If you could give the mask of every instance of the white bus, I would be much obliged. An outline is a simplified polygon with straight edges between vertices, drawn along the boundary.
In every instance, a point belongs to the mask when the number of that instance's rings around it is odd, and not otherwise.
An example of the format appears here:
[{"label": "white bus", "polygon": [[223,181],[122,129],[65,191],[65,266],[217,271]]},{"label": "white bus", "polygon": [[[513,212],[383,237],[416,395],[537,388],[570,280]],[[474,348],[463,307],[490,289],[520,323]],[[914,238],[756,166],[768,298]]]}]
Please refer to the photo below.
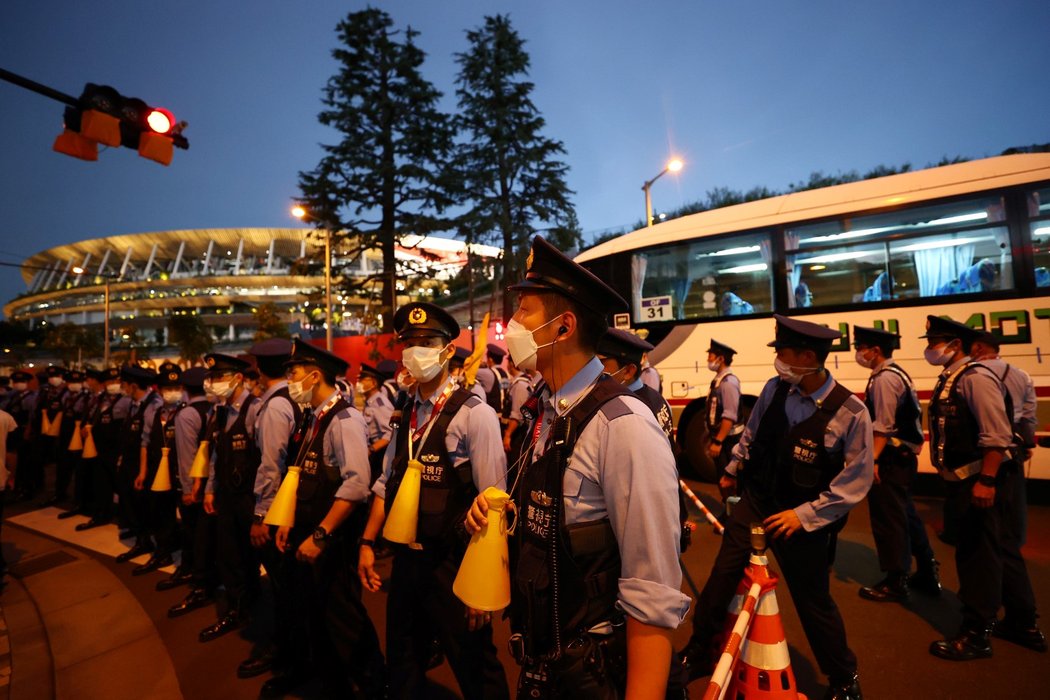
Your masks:
[{"label": "white bus", "polygon": [[[1020,154],[985,159],[785,195],[694,214],[629,233],[580,253],[576,260],[616,288],[631,303],[630,326],[647,329],[655,348],[649,359],[662,376],[663,392],[678,416],[680,441],[695,469],[710,477],[710,464],[699,447],[704,430],[699,409],[713,376],[706,368],[706,350],[712,337],[738,350],[732,366],[746,394],[756,396],[773,373],[773,351],[765,345],[774,335],[773,311],[841,329],[843,336],[826,361],[835,378],[859,394],[864,390],[869,371],[854,363],[851,330],[854,325],[886,328],[901,334],[901,347],[893,356],[914,379],[922,402],[928,401],[938,371],[923,360],[926,314],[943,315],[1002,336],[1002,357],[1032,375],[1039,401],[1039,435],[1045,442],[1050,421],[1050,182],[1050,154]],[[1050,479],[1050,447],[1038,447],[1026,467],[1030,478]],[[919,462],[929,472],[928,449]]]}]

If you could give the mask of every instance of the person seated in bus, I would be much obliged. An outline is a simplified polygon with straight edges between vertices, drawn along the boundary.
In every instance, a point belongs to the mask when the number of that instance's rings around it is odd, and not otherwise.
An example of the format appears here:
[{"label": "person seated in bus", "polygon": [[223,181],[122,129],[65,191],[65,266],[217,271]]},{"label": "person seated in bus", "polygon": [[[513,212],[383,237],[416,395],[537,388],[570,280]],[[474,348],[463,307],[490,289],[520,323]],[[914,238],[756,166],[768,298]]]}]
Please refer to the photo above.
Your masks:
[{"label": "person seated in bus", "polygon": [[723,316],[744,315],[754,313],[754,309],[752,305],[733,292],[725,292],[721,300],[721,311]]},{"label": "person seated in bus", "polygon": [[989,259],[985,258],[971,266],[960,275],[957,293],[973,293],[990,291],[994,289],[996,272],[995,264]]},{"label": "person seated in bus", "polygon": [[891,291],[893,284],[891,275],[887,272],[883,271],[877,277],[873,283],[865,291],[863,297],[863,302],[873,302],[887,300],[891,299]]},{"label": "person seated in bus", "polygon": [[1050,287],[1050,271],[1045,267],[1037,267],[1035,270],[1035,281],[1037,287]]},{"label": "person seated in bus", "polygon": [[795,304],[795,308],[804,308],[811,307],[813,302],[813,295],[808,286],[805,282],[799,282],[795,288],[794,292]]}]

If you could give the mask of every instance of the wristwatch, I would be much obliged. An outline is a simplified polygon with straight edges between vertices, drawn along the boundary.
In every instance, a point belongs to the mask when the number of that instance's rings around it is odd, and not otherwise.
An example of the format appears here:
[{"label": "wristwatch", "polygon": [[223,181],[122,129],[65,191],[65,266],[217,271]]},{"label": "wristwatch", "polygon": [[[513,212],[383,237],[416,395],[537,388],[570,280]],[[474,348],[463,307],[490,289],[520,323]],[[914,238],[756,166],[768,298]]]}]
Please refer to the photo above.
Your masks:
[{"label": "wristwatch", "polygon": [[315,544],[321,544],[325,543],[330,535],[324,527],[319,526],[313,531],[312,538]]},{"label": "wristwatch", "polygon": [[723,443],[723,441],[716,438],[714,438],[710,440],[710,444],[721,446]]},{"label": "wristwatch", "polygon": [[264,520],[265,516],[266,515],[260,514],[256,514],[254,515],[253,516],[253,522],[256,524],[262,524]]},{"label": "wristwatch", "polygon": [[978,483],[983,486],[990,487],[996,487],[996,477],[982,473],[978,475],[977,479]]},{"label": "wristwatch", "polygon": [[370,539],[363,537],[358,537],[358,546],[368,546],[374,549],[375,543],[374,539]]}]

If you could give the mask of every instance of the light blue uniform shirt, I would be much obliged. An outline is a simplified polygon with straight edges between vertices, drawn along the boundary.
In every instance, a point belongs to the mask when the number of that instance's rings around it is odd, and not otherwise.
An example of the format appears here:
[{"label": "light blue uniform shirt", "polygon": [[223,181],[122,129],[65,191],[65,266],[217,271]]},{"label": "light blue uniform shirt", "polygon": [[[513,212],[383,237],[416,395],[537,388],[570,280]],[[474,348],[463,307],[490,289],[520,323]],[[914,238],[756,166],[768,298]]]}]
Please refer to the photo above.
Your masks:
[{"label": "light blue uniform shirt", "polygon": [[143,418],[143,424],[140,442],[141,447],[146,448],[149,444],[149,438],[157,410],[164,405],[159,395],[151,390],[143,398],[141,402],[132,402],[131,411],[137,411],[141,406],[142,402],[148,402],[144,411]]},{"label": "light blue uniform shirt", "polygon": [[[856,396],[850,396],[828,423],[823,444],[829,454],[842,454],[844,462],[843,470],[832,479],[827,490],[821,492],[815,500],[801,505],[793,509],[806,531],[814,531],[838,520],[864,498],[871,486],[874,468],[872,423],[868,410]],[[753,409],[740,441],[734,448],[732,458],[725,471],[735,475],[742,461],[747,459],[750,445],[758,429],[759,424],[775,393],[779,379],[773,377],[764,387]],[[835,383],[829,371],[827,379],[821,387],[811,395],[803,395],[797,385],[791,387],[785,400],[785,411],[789,427],[793,427],[816,413],[818,402],[824,402]]]},{"label": "light blue uniform shirt", "polygon": [[1002,381],[1011,399],[1013,415],[1013,423],[1014,429],[1023,440],[1026,446],[1034,446],[1037,427],[1037,401],[1034,384],[1029,374],[1023,369],[1010,365],[1005,360],[998,358],[983,359],[979,362],[988,368]]},{"label": "light blue uniform shirt", "polygon": [[533,391],[534,387],[530,379],[526,375],[522,374],[512,379],[508,392],[510,404],[508,419],[518,421],[519,423],[523,421],[521,409]]},{"label": "light blue uniform shirt", "polygon": [[[226,404],[227,414],[223,432],[228,432],[236,422],[240,415],[241,408],[251,395],[250,390],[242,389],[234,401]],[[254,437],[256,420],[262,401],[256,400],[248,407],[245,419],[245,428],[249,437]],[[206,494],[213,494],[215,483],[215,460],[217,452],[216,446],[212,445],[208,479],[205,489]],[[217,410],[221,404],[217,404],[212,410]]]},{"label": "light blue uniform shirt", "polygon": [[[322,445],[324,462],[338,467],[342,482],[335,494],[335,498],[356,503],[362,503],[368,499],[370,492],[371,472],[368,459],[368,445],[367,428],[362,412],[351,406],[338,412],[333,418],[324,436]],[[316,415],[321,413],[338,399],[337,392],[314,411]]]},{"label": "light blue uniform shirt", "polygon": [[[506,491],[506,458],[503,446],[499,420],[493,408],[475,395],[464,403],[450,421],[445,437],[445,446],[454,468],[469,460],[474,484],[480,493],[491,485]],[[397,436],[399,430],[410,430],[411,407],[405,413],[400,428],[393,431],[390,443],[384,455],[383,472],[373,485],[373,491],[381,498],[386,498],[386,484],[392,474],[392,463],[398,441]],[[423,399],[416,390],[417,426],[424,425],[430,418],[435,402],[453,379],[449,378],[430,396]]]},{"label": "light blue uniform shirt", "polygon": [[286,469],[288,457],[287,452],[290,440],[295,428],[295,412],[290,400],[282,396],[270,400],[276,392],[288,385],[284,379],[272,383],[262,395],[258,403],[260,407],[255,420],[255,442],[261,454],[260,466],[257,471],[254,487],[256,498],[255,515],[265,515],[271,504]]},{"label": "light blue uniform shirt", "polygon": [[722,410],[721,419],[728,419],[735,425],[738,421],[741,390],[739,380],[729,367],[723,367],[715,376],[715,391],[718,404]]},{"label": "light blue uniform shirt", "polygon": [[[901,376],[891,370],[883,371],[887,367],[896,363],[891,359],[886,359],[872,370],[873,378],[871,384],[869,400],[874,408],[873,431],[890,438],[899,436],[900,429],[896,424],[896,414],[899,406],[908,394],[912,395],[911,399],[918,405],[918,399],[913,387],[909,387]],[[910,445],[919,449],[922,445]]]},{"label": "light blue uniform shirt", "polygon": [[[689,609],[690,599],[681,592],[679,500],[677,468],[668,441],[649,407],[633,395],[620,398],[631,412],[609,420],[601,411],[582,429],[569,459],[563,479],[563,510],[567,525],[609,519],[619,546],[621,565],[617,606],[627,614],[645,624],[672,629],[679,627]],[[548,386],[541,395],[542,425],[533,458],[541,455],[555,415],[566,414],[593,386],[604,368],[595,356],[553,396]]]},{"label": "light blue uniform shirt", "polygon": [[191,493],[193,479],[189,476],[190,470],[200,444],[199,438],[202,427],[201,416],[195,406],[202,403],[209,404],[207,398],[203,396],[196,396],[191,398],[187,406],[177,414],[175,421],[175,440],[178,463],[178,476],[183,494],[187,495]]},{"label": "light blue uniform shirt", "polygon": [[367,425],[369,445],[380,440],[389,440],[392,433],[392,429],[389,423],[393,410],[393,406],[385,395],[381,388],[365,399],[363,414]]}]

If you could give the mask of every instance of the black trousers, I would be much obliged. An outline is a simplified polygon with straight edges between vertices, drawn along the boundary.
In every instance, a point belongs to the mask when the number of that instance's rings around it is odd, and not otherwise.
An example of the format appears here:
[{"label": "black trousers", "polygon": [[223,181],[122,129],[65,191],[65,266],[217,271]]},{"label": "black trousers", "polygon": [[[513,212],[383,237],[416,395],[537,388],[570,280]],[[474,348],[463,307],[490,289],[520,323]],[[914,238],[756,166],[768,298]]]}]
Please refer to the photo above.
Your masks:
[{"label": "black trousers", "polygon": [[100,453],[98,457],[86,461],[91,463],[92,475],[92,507],[95,519],[108,522],[114,518],[114,496],[117,491],[116,457],[110,454]]},{"label": "black trousers", "polygon": [[181,494],[177,491],[155,492],[149,490],[150,479],[147,479],[144,492],[149,510],[148,531],[155,543],[158,556],[169,555],[180,547],[176,514]]},{"label": "black trousers", "polygon": [[134,533],[137,543],[142,543],[148,540],[148,494],[147,490],[139,491],[134,488],[134,483],[137,477],[139,469],[138,458],[129,460],[125,459],[116,469],[116,485],[118,497],[118,519],[121,526],[130,530]]},{"label": "black trousers", "polygon": [[202,504],[194,503],[187,505],[183,502],[180,493],[177,507],[179,518],[178,527],[175,534],[178,539],[178,547],[181,551],[180,563],[179,568],[184,572],[190,572],[194,571],[196,548],[195,544],[198,521],[202,516]]},{"label": "black trousers", "polygon": [[220,580],[225,588],[230,610],[247,613],[257,598],[260,584],[258,551],[250,544],[250,531],[254,513],[255,497],[253,492],[239,493],[228,493],[217,487],[215,492],[216,526],[216,561]]},{"label": "black trousers", "polygon": [[491,624],[473,632],[468,631],[464,605],[451,591],[462,555],[443,555],[437,552],[412,550],[398,545],[394,555],[387,607],[387,660],[390,677],[390,697],[411,700],[426,697],[425,671],[433,639],[436,634],[466,700],[485,699],[505,700],[509,697],[507,678],[492,641]]},{"label": "black trousers", "polygon": [[81,451],[68,451],[68,446],[71,436],[62,435],[57,446],[55,487],[54,496],[60,501],[64,501],[68,498],[70,485],[81,460]]},{"label": "black trousers", "polygon": [[29,497],[35,496],[43,488],[45,476],[45,467],[55,461],[56,453],[57,438],[45,435],[37,434],[28,442],[28,459],[24,461],[20,460],[20,469],[19,490]]},{"label": "black trousers", "polygon": [[279,655],[291,668],[319,675],[328,694],[334,697],[350,697],[352,685],[368,697],[378,696],[386,680],[383,658],[377,633],[361,599],[361,583],[356,571],[357,554],[356,535],[332,538],[324,547],[324,551],[313,565],[295,558],[299,545],[312,534],[313,529],[297,528],[290,534],[288,551],[282,556],[281,571],[285,589],[278,602],[290,612],[278,626],[277,633],[287,631],[289,643],[279,646]]},{"label": "black trousers", "polygon": [[[781,569],[782,579],[786,582],[808,640],[821,671],[832,680],[843,680],[852,676],[858,667],[856,657],[848,646],[842,617],[830,593],[829,582],[829,546],[834,535],[826,528],[814,532],[798,531],[788,539],[770,539],[769,545]],[[728,607],[742,578],[752,550],[750,542],[750,522],[760,522],[773,513],[758,507],[749,492],[745,491],[739,504],[734,507],[724,532],[720,548],[709,577],[697,603],[694,619],[693,641],[705,648],[713,648],[720,640]]]},{"label": "black trousers", "polygon": [[870,520],[881,570],[888,573],[906,574],[910,571],[912,555],[920,562],[928,562],[933,559],[933,552],[923,524],[917,513],[912,497],[911,486],[917,470],[917,458],[909,451],[905,454],[887,445],[880,457],[879,464],[880,482],[872,485],[868,495]]},{"label": "black trousers", "polygon": [[950,510],[956,517],[955,527],[958,535],[955,557],[960,585],[958,595],[963,607],[963,626],[968,629],[983,629],[996,619],[1000,607],[1005,608],[1005,616],[1016,624],[1027,626],[1034,624],[1036,616],[1036,602],[1024,559],[1021,553],[1015,499],[1018,493],[1015,480],[1023,477],[1014,462],[1006,462],[999,469],[993,507],[983,509],[972,504],[972,492],[976,476],[961,482],[948,482]]},{"label": "black trousers", "polygon": [[73,493],[75,506],[83,512],[93,514],[93,504],[94,498],[93,485],[94,461],[98,458],[84,459],[81,452],[77,452],[78,458],[75,466],[74,489]]},{"label": "black trousers", "polygon": [[[625,696],[627,667],[626,656],[626,626],[622,624],[616,627],[614,633],[606,636],[586,634],[581,638],[570,643],[561,657],[555,662],[543,668],[549,680],[546,684],[536,681],[536,666],[522,669],[519,675],[516,696],[519,700],[532,700],[536,697],[571,698],[575,700],[620,700]],[[668,691],[668,697],[682,697],[681,688],[674,692]]]},{"label": "black trousers", "polygon": [[210,515],[204,512],[202,504],[196,502],[190,509],[196,513],[192,517],[195,522],[191,573],[194,587],[201,588],[212,592],[218,584],[218,569],[216,561],[217,543],[217,515]]}]

